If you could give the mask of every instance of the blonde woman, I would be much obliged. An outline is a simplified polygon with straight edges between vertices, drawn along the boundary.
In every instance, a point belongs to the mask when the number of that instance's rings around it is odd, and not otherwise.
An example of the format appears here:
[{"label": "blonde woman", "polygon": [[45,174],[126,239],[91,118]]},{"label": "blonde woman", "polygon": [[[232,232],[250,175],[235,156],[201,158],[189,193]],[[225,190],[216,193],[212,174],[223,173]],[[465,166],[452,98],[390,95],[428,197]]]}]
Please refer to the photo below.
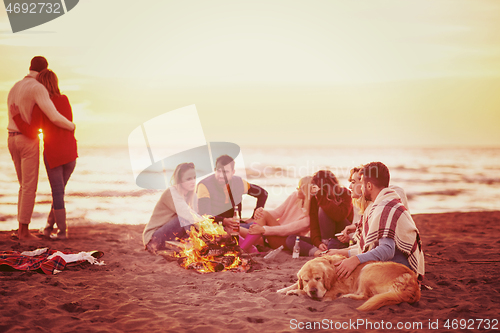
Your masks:
[{"label": "blonde woman", "polygon": [[257,209],[256,215],[263,214],[262,218],[256,220],[250,227],[249,234],[259,234],[265,236],[269,245],[273,248],[277,248],[281,245],[286,245],[287,236],[292,235],[298,235],[305,236],[309,231],[309,208],[311,197],[311,183],[312,177],[307,176],[300,179],[298,187],[280,206],[273,210],[265,210],[261,208]]},{"label": "blonde woman", "polygon": [[[364,165],[360,165],[359,167],[355,167],[350,170],[350,175],[348,180],[350,184],[349,187],[350,188],[354,211],[353,223],[345,227],[338,239],[342,242],[346,243],[351,239],[358,226],[361,227],[359,223],[363,214],[372,202],[366,200],[362,193],[361,186],[362,188],[361,176]],[[401,187],[390,185],[389,188],[394,189],[401,199],[404,206],[409,212],[408,204],[408,200],[404,190]]]},{"label": "blonde woman", "polygon": [[172,186],[167,189],[162,195],[159,201],[155,207],[152,215],[143,232],[143,243],[147,250],[154,253],[158,250],[165,249],[165,241],[178,239],[186,237],[189,230],[192,224],[202,219],[197,213],[197,197],[195,192],[196,178],[195,167],[193,163],[180,163],[175,170],[171,182]]},{"label": "blonde woman", "polygon": [[363,164],[359,167],[355,167],[350,170],[350,175],[348,179],[349,183],[349,188],[351,191],[351,195],[353,206],[353,219],[352,224],[348,225],[342,231],[342,235],[337,238],[342,242],[346,243],[350,241],[352,236],[356,230],[358,224],[365,210],[369,204],[366,200],[362,194],[361,187],[361,171],[363,168]]}]

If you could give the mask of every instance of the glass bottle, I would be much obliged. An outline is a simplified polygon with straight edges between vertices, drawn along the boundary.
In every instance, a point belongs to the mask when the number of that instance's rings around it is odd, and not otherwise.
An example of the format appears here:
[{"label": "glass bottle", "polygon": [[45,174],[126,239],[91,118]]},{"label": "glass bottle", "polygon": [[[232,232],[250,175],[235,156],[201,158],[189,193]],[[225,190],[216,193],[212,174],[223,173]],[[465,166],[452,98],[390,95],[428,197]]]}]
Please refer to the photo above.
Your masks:
[{"label": "glass bottle", "polygon": [[300,237],[298,236],[296,236],[295,244],[293,248],[292,258],[295,259],[299,258],[300,254]]}]

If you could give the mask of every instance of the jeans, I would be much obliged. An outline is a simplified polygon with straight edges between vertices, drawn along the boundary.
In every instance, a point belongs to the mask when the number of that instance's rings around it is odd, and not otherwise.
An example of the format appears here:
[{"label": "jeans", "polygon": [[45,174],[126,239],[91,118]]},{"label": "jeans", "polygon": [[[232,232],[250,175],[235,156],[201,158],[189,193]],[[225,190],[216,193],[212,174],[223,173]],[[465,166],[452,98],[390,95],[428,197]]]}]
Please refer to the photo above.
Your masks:
[{"label": "jeans", "polygon": [[158,250],[162,250],[166,249],[165,245],[165,241],[172,241],[178,238],[186,238],[187,234],[184,228],[180,224],[179,218],[176,216],[171,220],[155,231],[150,241],[146,247],[150,252],[154,252]]},{"label": "jeans", "polygon": [[331,239],[336,238],[334,234],[342,232],[343,229],[351,223],[347,218],[342,221],[334,221],[324,212],[322,208],[319,208],[318,215],[318,220],[320,228],[321,236],[323,240],[327,239]]},{"label": "jeans", "polygon": [[[350,223],[347,219],[341,222],[335,222],[324,212],[322,208],[319,208],[318,215],[318,220],[320,228],[321,237],[323,241],[327,246],[328,249],[339,249],[347,247],[348,245],[341,242],[335,237],[336,233],[341,231]],[[319,249],[312,244],[310,237],[305,237],[301,236],[299,244],[300,248],[300,256],[313,256],[314,252],[315,252]],[[294,244],[297,236],[293,235],[287,237],[286,244],[289,249],[293,251]]]},{"label": "jeans", "polygon": [[50,184],[52,195],[52,205],[53,209],[57,210],[65,208],[64,197],[65,191],[65,187],[70,177],[73,172],[76,165],[76,160],[54,168],[50,168],[44,155],[44,161],[47,173],[48,179]]},{"label": "jeans", "polygon": [[23,135],[16,135],[8,137],[8,147],[15,167],[18,180],[20,186],[18,196],[18,221],[22,224],[30,224],[35,202],[38,178],[39,162],[39,139],[31,139]]}]

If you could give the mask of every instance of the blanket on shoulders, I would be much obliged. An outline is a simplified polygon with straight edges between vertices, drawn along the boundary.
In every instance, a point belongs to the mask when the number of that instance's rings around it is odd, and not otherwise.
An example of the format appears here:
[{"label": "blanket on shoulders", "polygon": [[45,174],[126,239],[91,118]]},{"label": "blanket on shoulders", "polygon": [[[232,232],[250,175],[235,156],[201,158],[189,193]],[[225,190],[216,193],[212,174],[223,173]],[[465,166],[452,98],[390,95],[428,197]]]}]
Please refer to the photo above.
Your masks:
[{"label": "blanket on shoulders", "polygon": [[413,271],[422,279],[425,272],[424,261],[425,261],[419,232],[410,214],[403,204],[400,197],[393,189],[385,188],[379,194],[371,206],[367,208],[361,221],[362,225],[360,232],[357,233],[358,243],[360,253],[364,253],[378,246],[380,238],[386,237],[394,240],[397,248],[408,256],[408,261]]}]

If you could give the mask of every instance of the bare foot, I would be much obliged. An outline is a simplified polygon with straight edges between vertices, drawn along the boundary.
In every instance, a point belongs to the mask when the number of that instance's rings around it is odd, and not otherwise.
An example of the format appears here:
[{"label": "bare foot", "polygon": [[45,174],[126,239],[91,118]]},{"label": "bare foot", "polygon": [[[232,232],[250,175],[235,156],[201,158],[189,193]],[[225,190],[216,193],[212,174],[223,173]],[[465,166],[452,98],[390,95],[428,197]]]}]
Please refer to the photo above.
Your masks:
[{"label": "bare foot", "polygon": [[39,240],[39,238],[35,236],[28,232],[27,235],[25,232],[24,234],[18,233],[19,240],[24,240],[28,241],[33,240]]},{"label": "bare foot", "polygon": [[27,241],[34,240],[39,240],[39,238],[33,235],[29,232],[28,224],[19,224],[18,235],[19,240],[23,240]]}]

